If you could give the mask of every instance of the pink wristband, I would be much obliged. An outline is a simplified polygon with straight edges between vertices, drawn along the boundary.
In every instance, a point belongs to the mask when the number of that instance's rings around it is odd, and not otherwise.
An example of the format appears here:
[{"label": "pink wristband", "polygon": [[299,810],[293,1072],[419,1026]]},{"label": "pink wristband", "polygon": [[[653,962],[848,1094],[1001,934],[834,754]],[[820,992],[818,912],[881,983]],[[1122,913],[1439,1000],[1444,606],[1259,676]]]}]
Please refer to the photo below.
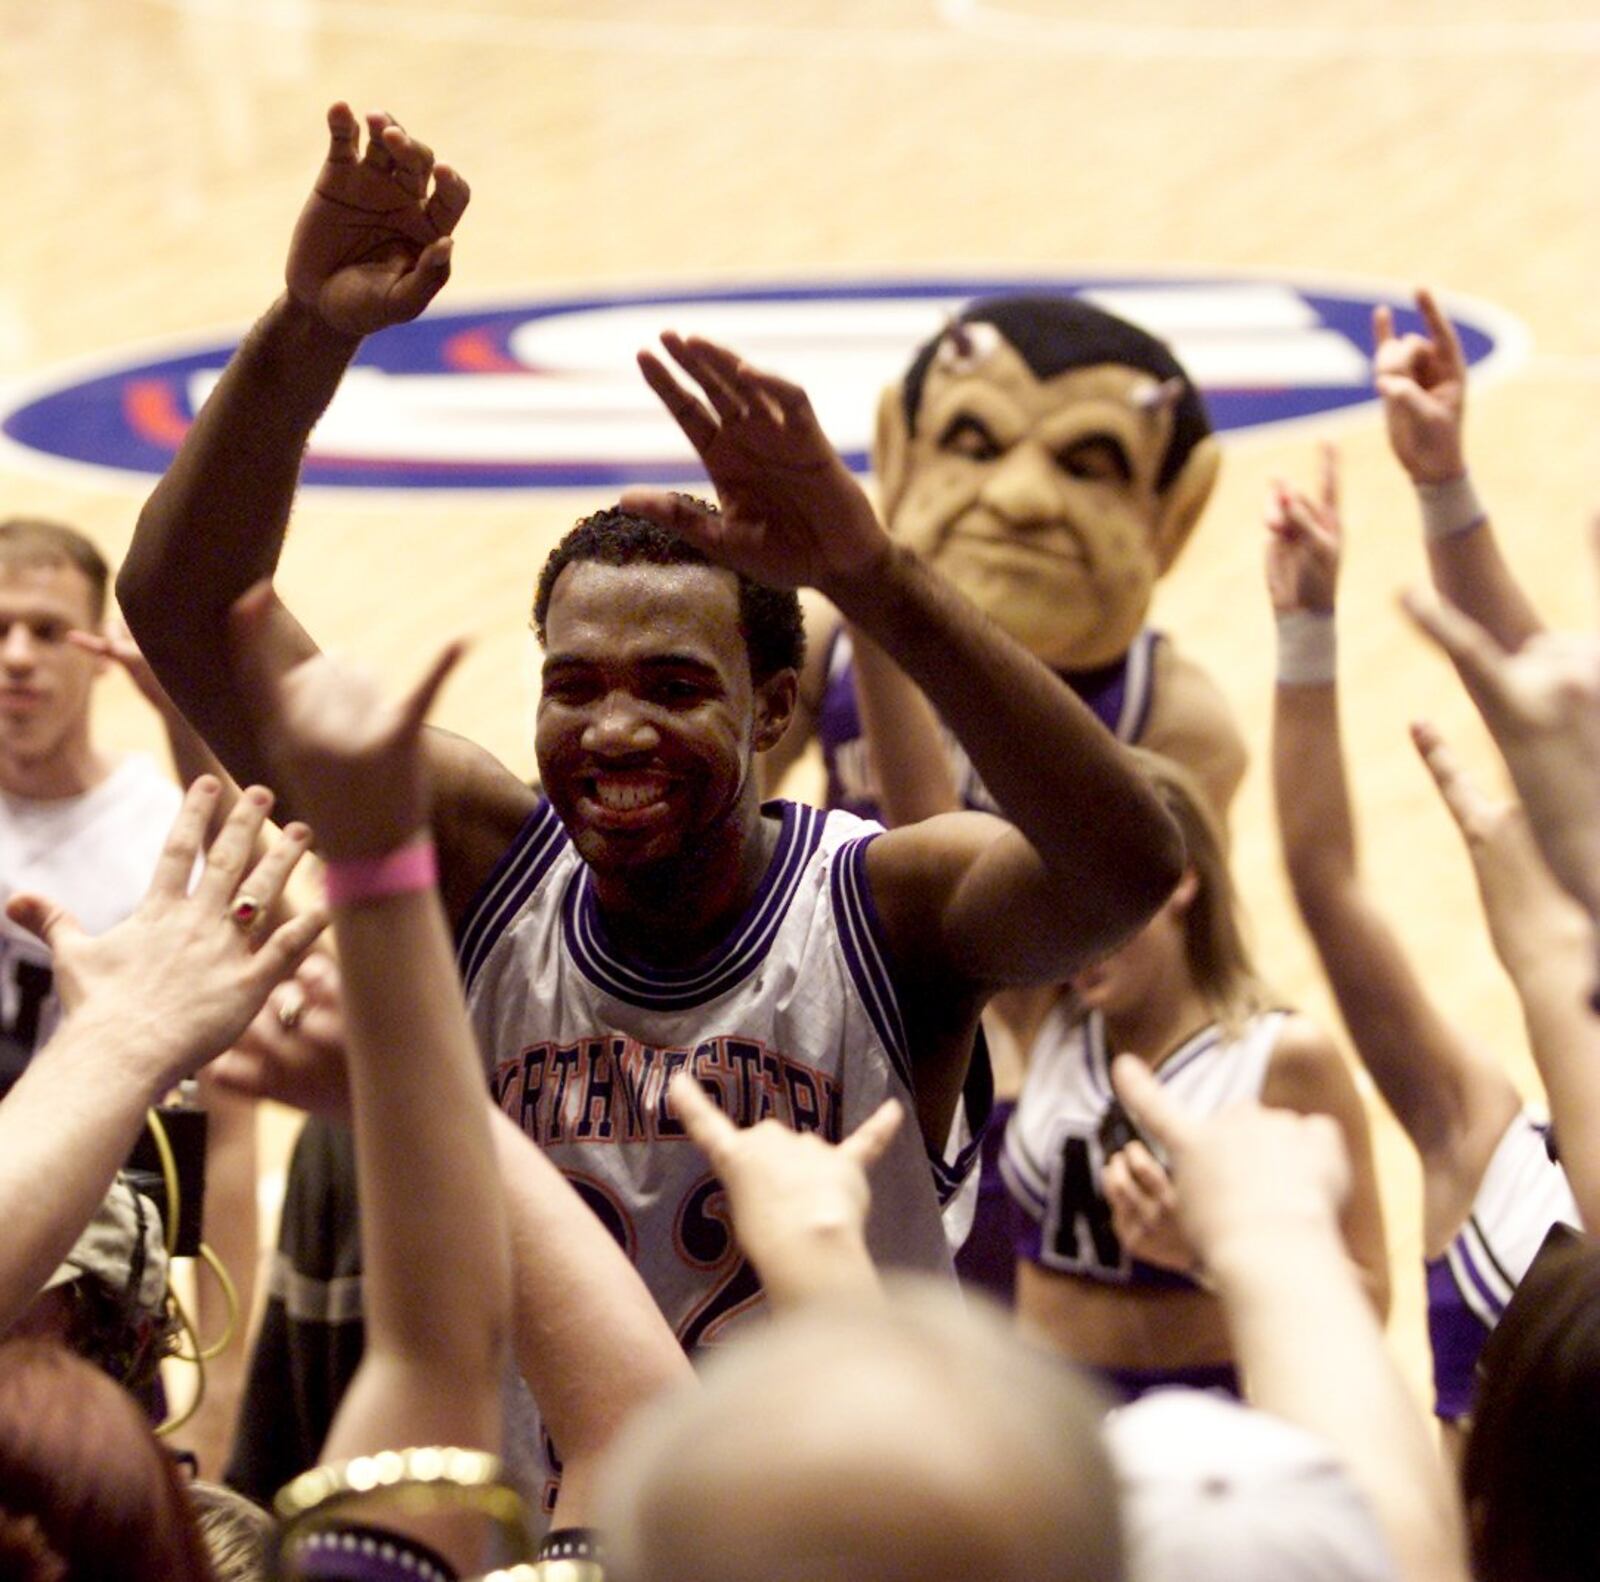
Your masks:
[{"label": "pink wristband", "polygon": [[325,866],[324,878],[327,902],[333,908],[434,888],[438,874],[435,844],[431,838],[420,838],[380,857],[329,861]]}]

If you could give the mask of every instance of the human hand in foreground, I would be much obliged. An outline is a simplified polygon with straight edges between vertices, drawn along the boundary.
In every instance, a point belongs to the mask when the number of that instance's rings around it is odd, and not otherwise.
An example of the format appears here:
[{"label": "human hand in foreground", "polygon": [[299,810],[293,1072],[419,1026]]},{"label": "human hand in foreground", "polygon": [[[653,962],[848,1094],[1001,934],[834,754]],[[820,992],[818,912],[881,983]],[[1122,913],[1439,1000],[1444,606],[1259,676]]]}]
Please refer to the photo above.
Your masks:
[{"label": "human hand in foreground", "polygon": [[1447,482],[1464,474],[1463,429],[1468,367],[1455,328],[1427,289],[1417,292],[1417,304],[1427,327],[1427,334],[1395,335],[1392,311],[1384,304],[1373,309],[1375,384],[1383,406],[1389,440],[1394,455],[1417,486]]},{"label": "human hand in foreground", "polygon": [[1185,1273],[1195,1272],[1199,1261],[1179,1222],[1177,1197],[1169,1174],[1142,1141],[1135,1139],[1117,1151],[1105,1165],[1102,1174],[1102,1189],[1112,1212],[1113,1229],[1128,1254],[1142,1262]]},{"label": "human hand in foreground", "polygon": [[264,1099],[347,1122],[351,1117],[341,984],[337,963],[324,951],[315,951],[279,986],[233,1046],[209,1067],[212,1080],[227,1091],[255,1100]]},{"label": "human hand in foreground", "polygon": [[1560,883],[1595,919],[1600,920],[1600,638],[1591,633],[1538,632],[1512,653],[1480,625],[1448,601],[1410,592],[1405,594],[1403,604],[1414,621],[1451,659],[1505,758],[1540,850]]},{"label": "human hand in foreground", "polygon": [[887,1148],[904,1119],[899,1101],[887,1100],[838,1146],[768,1119],[746,1128],[737,1127],[691,1076],[680,1072],[669,1086],[669,1098],[691,1139],[702,1150],[727,1192],[737,1237],[775,1302],[823,1294],[834,1289],[872,1287],[876,1279],[863,1237],[871,1197],[866,1173]]},{"label": "human hand in foreground", "polygon": [[233,649],[240,682],[264,726],[262,733],[279,783],[317,824],[320,854],[333,861],[387,855],[418,835],[428,823],[429,785],[421,733],[425,718],[443,683],[464,650],[460,642],[444,647],[405,697],[390,703],[372,676],[327,654],[317,654],[278,677],[265,657],[269,646],[258,635],[277,595],[265,581],[242,596],[233,609]]},{"label": "human hand in foreground", "polygon": [[700,385],[705,401],[684,388],[654,353],[641,351],[638,365],[703,461],[720,500],[721,512],[711,512],[684,495],[663,490],[628,489],[621,505],[683,536],[717,562],[768,585],[829,587],[872,572],[892,547],[866,495],[821,430],[805,391],[791,382],[753,368],[732,351],[703,339],[666,333],[661,341],[675,362]]},{"label": "human hand in foreground", "polygon": [[451,167],[435,163],[433,152],[385,113],[367,114],[367,148],[361,152],[359,123],[348,105],[339,101],[328,110],[329,150],[295,228],[285,269],[290,296],[340,334],[356,338],[417,317],[449,278],[453,231],[470,201],[468,185]]},{"label": "human hand in foreground", "polygon": [[1338,1127],[1329,1117],[1243,1104],[1200,1119],[1182,1111],[1142,1060],[1121,1055],[1113,1062],[1112,1079],[1118,1096],[1140,1126],[1168,1154],[1179,1225],[1205,1271],[1223,1270],[1236,1251],[1247,1260],[1257,1258],[1262,1243],[1325,1236],[1342,1248],[1340,1215],[1351,1188],[1350,1164]]},{"label": "human hand in foreground", "polygon": [[273,799],[262,786],[244,792],[207,852],[191,893],[189,886],[207,824],[222,788],[214,777],[202,777],[189,789],[160,858],[147,895],[132,915],[102,935],[88,936],[65,910],[39,895],[17,894],[5,906],[9,919],[39,937],[51,950],[57,988],[70,1015],[105,1018],[130,1050],[147,1051],[170,1085],[229,1046],[252,1020],[270,992],[302,960],[327,922],[320,909],[303,913],[259,938],[257,925],[266,917],[312,838],[305,824],[290,824],[256,861],[256,842]]}]

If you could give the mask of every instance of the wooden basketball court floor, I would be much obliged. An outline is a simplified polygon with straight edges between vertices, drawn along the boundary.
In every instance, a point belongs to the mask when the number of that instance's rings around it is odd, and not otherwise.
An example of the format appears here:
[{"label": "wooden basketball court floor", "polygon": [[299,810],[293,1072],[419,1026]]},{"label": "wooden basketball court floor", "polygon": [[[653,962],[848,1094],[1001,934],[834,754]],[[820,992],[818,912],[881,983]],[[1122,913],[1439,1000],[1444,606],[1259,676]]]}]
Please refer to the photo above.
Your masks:
[{"label": "wooden basketball court floor", "polygon": [[[1552,622],[1591,622],[1599,585],[1581,530],[1600,487],[1591,435],[1600,407],[1600,257],[1600,3],[1558,0],[1241,0],[1222,14],[1193,0],[797,0],[781,8],[729,0],[4,0],[0,125],[11,154],[0,275],[0,379],[8,384],[154,338],[241,331],[276,292],[288,230],[321,155],[326,103],[388,108],[466,173],[474,188],[446,306],[580,290],[853,276],[1201,269],[1431,285],[1491,302],[1528,327],[1530,355],[1471,395],[1471,458],[1517,569]],[[1403,734],[1409,717],[1429,714],[1489,776],[1494,761],[1454,680],[1403,624],[1393,596],[1423,573],[1412,507],[1371,408],[1340,420],[1348,535],[1342,670],[1367,875],[1440,1000],[1533,1088],[1513,996],[1491,962],[1464,854]],[[281,583],[314,634],[401,679],[448,633],[475,639],[439,717],[530,771],[530,581],[547,545],[598,496],[576,493],[319,495],[302,503]],[[1329,1007],[1281,883],[1263,765],[1273,654],[1260,574],[1260,505],[1273,476],[1310,476],[1315,424],[1231,444],[1219,491],[1157,606],[1158,618],[1220,677],[1249,733],[1255,763],[1234,815],[1237,866],[1263,964],[1285,996],[1326,1017]],[[34,465],[10,448],[0,455],[0,509],[72,520],[119,556],[148,485],[122,477]],[[1397,1288],[1393,1332],[1422,1388],[1417,1171],[1396,1127],[1376,1114]],[[101,728],[113,743],[153,748],[158,733],[125,682],[105,684]]]}]

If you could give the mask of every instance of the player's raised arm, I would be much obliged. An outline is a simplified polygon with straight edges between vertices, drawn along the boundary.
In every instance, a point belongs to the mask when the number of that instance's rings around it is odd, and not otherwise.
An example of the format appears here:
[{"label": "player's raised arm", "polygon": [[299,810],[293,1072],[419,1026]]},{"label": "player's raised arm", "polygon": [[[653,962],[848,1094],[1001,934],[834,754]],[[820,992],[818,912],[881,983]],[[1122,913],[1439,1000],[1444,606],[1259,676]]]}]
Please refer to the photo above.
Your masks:
[{"label": "player's raised arm", "polygon": [[1272,766],[1280,842],[1294,895],[1358,1054],[1417,1150],[1423,1164],[1430,1247],[1442,1246],[1468,1207],[1497,1141],[1519,1107],[1510,1079],[1449,1024],[1423,989],[1398,940],[1361,882],[1342,742],[1335,658],[1336,590],[1343,543],[1335,457],[1326,451],[1320,490],[1315,498],[1279,485],[1268,510],[1265,572],[1278,630],[1278,676],[1273,711]]},{"label": "player's raised arm", "polygon": [[953,730],[1010,823],[957,814],[896,830],[875,842],[868,855],[875,896],[897,956],[923,974],[941,973],[972,986],[1058,980],[1135,930],[1169,892],[1182,866],[1181,840],[1138,768],[1062,681],[990,622],[919,558],[894,544],[820,429],[803,390],[702,339],[663,339],[674,360],[700,385],[705,401],[685,390],[656,357],[642,354],[644,374],[695,446],[717,487],[723,510],[710,514],[679,495],[632,490],[624,504],[683,534],[714,559],[764,582],[816,587],[899,664]]},{"label": "player's raised arm", "polygon": [[[145,508],[118,581],[118,595],[131,629],[167,691],[241,781],[254,778],[260,761],[254,727],[224,662],[228,609],[247,587],[273,574],[280,556],[305,444],[366,334],[417,316],[449,276],[451,234],[467,203],[467,185],[387,115],[370,115],[364,152],[359,122],[346,104],[330,108],[328,152],[296,227],[286,266],[287,289],[241,345]],[[286,610],[279,608],[264,635],[281,668],[308,655],[313,645]]]},{"label": "player's raised arm", "polygon": [[[449,277],[453,230],[467,207],[468,184],[386,114],[368,114],[364,148],[361,125],[347,105],[338,102],[328,111],[329,150],[293,234],[286,265],[286,291],[259,321],[234,356],[144,509],[118,581],[118,596],[131,630],[165,690],[239,781],[258,778],[264,767],[258,717],[228,661],[228,609],[249,587],[272,576],[281,554],[305,445],[365,336],[418,316]],[[524,785],[471,744],[429,732],[443,888],[449,910],[460,912],[532,803]],[[312,639],[273,594],[251,629],[266,661],[279,673],[317,652]]]},{"label": "player's raised arm", "polygon": [[1433,582],[1442,594],[1474,617],[1508,649],[1514,649],[1544,626],[1503,558],[1488,515],[1473,487],[1465,459],[1464,428],[1468,374],[1465,356],[1453,324],[1429,290],[1417,292],[1417,304],[1427,331],[1396,336],[1391,309],[1382,304],[1373,315],[1375,384],[1382,402],[1391,449],[1416,490]]}]

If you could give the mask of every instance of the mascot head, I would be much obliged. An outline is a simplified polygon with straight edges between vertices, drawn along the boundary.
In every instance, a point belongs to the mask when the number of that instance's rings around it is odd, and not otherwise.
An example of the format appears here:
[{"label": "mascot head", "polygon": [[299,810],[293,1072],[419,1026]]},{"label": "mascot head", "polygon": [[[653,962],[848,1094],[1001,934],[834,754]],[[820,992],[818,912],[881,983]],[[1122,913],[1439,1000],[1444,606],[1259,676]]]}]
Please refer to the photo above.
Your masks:
[{"label": "mascot head", "polygon": [[1076,298],[1035,296],[979,300],[918,353],[902,383],[884,392],[878,416],[875,463],[891,532],[922,554],[1041,659],[1060,669],[1085,669],[1112,662],[1126,651],[1144,621],[1156,579],[1172,564],[1198,518],[1215,480],[1220,454],[1200,396],[1166,345],[1147,333]]}]

